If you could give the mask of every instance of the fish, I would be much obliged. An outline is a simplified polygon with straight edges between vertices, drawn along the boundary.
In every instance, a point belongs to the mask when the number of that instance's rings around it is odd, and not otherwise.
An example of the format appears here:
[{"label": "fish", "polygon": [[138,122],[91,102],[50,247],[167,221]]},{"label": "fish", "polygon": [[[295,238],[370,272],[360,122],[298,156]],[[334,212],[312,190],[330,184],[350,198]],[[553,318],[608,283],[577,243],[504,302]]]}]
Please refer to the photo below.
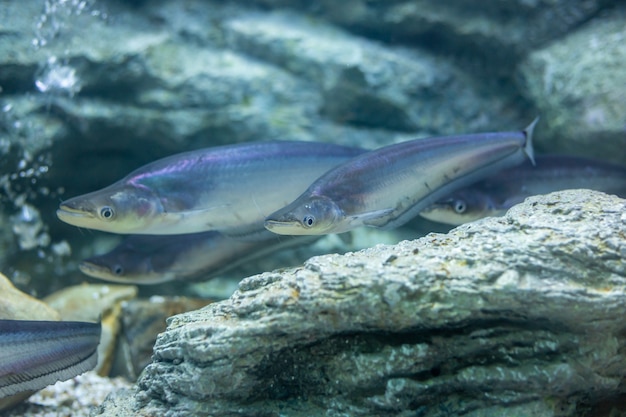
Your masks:
[{"label": "fish", "polygon": [[142,234],[165,235],[217,231],[241,238],[257,238],[253,233],[263,229],[263,221],[268,214],[286,205],[304,191],[309,184],[329,169],[365,151],[363,149],[319,142],[271,141],[220,146],[180,153],[155,161],[137,169],[118,181],[102,189],[62,201],[56,214],[61,221],[75,226],[121,234]]},{"label": "fish", "polygon": [[249,260],[274,251],[304,243],[313,240],[294,237],[278,236],[262,228],[255,240],[241,240],[232,238],[215,231],[178,235],[129,235],[117,246],[109,252],[85,259],[79,265],[79,269],[88,276],[108,281],[129,284],[150,285],[173,281],[191,281],[206,280],[235,267]]},{"label": "fish", "polygon": [[314,235],[345,232],[361,226],[389,229],[401,226],[437,200],[464,186],[490,175],[504,168],[520,164],[527,159],[534,161],[532,142],[533,129],[539,119],[535,119],[524,131],[487,133],[417,139],[391,145],[357,156],[330,170],[313,182],[305,192],[288,205],[269,215],[265,221],[265,228],[277,234],[294,235]]},{"label": "fish", "polygon": [[516,167],[503,170],[490,177],[452,193],[420,212],[420,216],[429,220],[451,225],[458,225],[489,216],[500,216],[513,206],[524,201],[525,197],[568,189],[591,189],[626,198],[626,168],[590,158],[561,155],[546,155],[536,157],[536,166],[526,163]]},{"label": "fish", "polygon": [[72,378],[94,368],[97,362],[97,347],[100,340],[101,328],[99,323],[67,321],[0,320],[0,399],[27,391],[36,391],[54,383]]}]

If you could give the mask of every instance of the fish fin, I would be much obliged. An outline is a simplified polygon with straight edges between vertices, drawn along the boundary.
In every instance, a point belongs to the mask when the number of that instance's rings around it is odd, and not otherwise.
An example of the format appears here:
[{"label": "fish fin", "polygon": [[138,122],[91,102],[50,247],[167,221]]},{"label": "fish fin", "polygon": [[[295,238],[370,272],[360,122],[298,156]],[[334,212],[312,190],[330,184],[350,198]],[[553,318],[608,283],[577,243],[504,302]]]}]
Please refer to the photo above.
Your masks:
[{"label": "fish fin", "polygon": [[259,229],[258,227],[254,226],[249,228],[224,229],[219,231],[224,235],[234,240],[241,241],[253,242],[258,241],[263,241],[270,240],[278,236],[264,228]]},{"label": "fish fin", "polygon": [[525,199],[531,195],[532,194],[523,194],[515,196],[509,198],[505,200],[500,204],[498,205],[497,209],[498,209],[502,212],[504,212],[509,209],[515,205],[522,203]]},{"label": "fish fin", "polygon": [[532,142],[534,129],[540,118],[538,115],[523,131],[527,138],[525,148],[524,146],[524,151],[530,160],[534,167],[536,164],[534,154],[534,150]]},{"label": "fish fin", "polygon": [[394,208],[387,208],[379,210],[358,214],[360,215],[351,216],[350,221],[351,224],[362,224],[367,226],[378,227],[385,225],[389,221],[386,217],[390,215],[394,212]]}]

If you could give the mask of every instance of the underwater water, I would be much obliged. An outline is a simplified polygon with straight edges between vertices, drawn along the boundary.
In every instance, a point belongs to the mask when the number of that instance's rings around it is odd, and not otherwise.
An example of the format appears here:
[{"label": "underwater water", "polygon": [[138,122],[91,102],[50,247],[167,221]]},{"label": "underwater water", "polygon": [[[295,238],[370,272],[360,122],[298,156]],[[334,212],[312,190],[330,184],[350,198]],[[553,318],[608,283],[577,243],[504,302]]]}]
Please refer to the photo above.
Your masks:
[{"label": "underwater water", "polygon": [[[422,137],[521,130],[540,115],[534,134],[535,153],[583,156],[626,170],[626,8],[620,1],[483,1],[479,6],[460,1],[431,2],[402,0],[382,1],[310,2],[274,0],[238,1],[191,0],[182,2],[155,1],[35,0],[0,2],[0,270],[16,287],[38,299],[80,283],[104,284],[79,270],[80,261],[111,250],[124,239],[121,235],[71,226],[56,218],[60,202],[108,186],[141,166],[176,153],[215,146],[277,140],[313,141],[371,149]],[[227,298],[243,278],[256,273],[299,265],[312,256],[356,250],[450,230],[451,226],[417,218],[396,230],[367,229],[330,237],[279,252],[272,250],[256,260],[232,258],[238,267],[203,283],[178,280],[139,288],[139,295]],[[623,178],[610,192],[626,189]]]}]

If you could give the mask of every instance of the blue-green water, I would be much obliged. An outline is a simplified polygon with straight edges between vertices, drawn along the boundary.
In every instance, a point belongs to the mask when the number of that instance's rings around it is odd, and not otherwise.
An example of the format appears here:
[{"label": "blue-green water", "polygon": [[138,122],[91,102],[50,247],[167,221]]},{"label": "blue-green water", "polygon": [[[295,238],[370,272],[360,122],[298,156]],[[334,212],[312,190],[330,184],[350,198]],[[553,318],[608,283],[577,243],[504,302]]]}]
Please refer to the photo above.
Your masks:
[{"label": "blue-green water", "polygon": [[[106,186],[134,169],[157,158],[185,150],[230,143],[265,140],[314,140],[373,148],[419,136],[520,129],[537,115],[543,116],[535,137],[538,151],[580,154],[626,164],[624,133],[623,49],[622,44],[624,13],[620,4],[609,2],[568,3],[485,2],[480,9],[457,2],[424,5],[414,2],[352,2],[348,5],[275,1],[241,2],[115,2],[57,1],[0,2],[0,123],[1,245],[0,270],[26,291],[41,296],[68,285],[91,280],[77,271],[77,261],[112,247],[119,237],[68,226],[57,220],[54,212],[61,200]],[[419,236],[423,230],[446,230],[430,224],[407,232]],[[280,261],[295,264],[318,250]],[[276,266],[270,263],[238,273],[245,274]]]}]

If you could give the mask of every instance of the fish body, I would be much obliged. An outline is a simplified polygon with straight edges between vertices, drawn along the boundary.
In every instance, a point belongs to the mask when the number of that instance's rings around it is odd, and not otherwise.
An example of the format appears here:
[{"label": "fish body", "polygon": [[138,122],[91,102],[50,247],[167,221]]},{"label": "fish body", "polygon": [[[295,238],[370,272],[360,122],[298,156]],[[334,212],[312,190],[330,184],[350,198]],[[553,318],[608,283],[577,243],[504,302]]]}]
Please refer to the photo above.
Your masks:
[{"label": "fish body", "polygon": [[361,149],[331,144],[312,142],[274,141],[241,144],[208,148],[173,155],[148,164],[134,171],[124,178],[103,189],[64,201],[56,213],[62,221],[76,226],[123,234],[183,234],[214,230],[243,237],[251,230],[261,230],[265,216],[292,201],[314,180],[329,169],[365,151]]},{"label": "fish body", "polygon": [[387,146],[356,157],[332,169],[320,177],[299,197],[287,206],[266,217],[265,227],[276,234],[311,235],[345,232],[362,225],[388,229],[402,225],[428,206],[449,193],[507,167],[514,166],[521,163],[527,158],[533,159],[532,132],[537,119],[525,131],[489,133],[419,139]]},{"label": "fish body", "polygon": [[278,236],[262,228],[254,240],[244,240],[234,239],[214,231],[180,235],[130,235],[110,252],[86,259],[79,264],[80,270],[87,275],[107,281],[148,285],[172,281],[191,281],[209,278],[239,265],[243,262],[286,247],[293,246],[310,240],[298,238]]},{"label": "fish body", "polygon": [[501,171],[490,177],[454,192],[420,212],[421,216],[430,220],[452,225],[458,225],[485,217],[501,215],[514,205],[520,203],[528,196],[543,194],[566,189],[591,189],[624,197],[626,193],[626,168],[592,159],[572,156],[545,155],[536,157],[536,167],[528,163]]},{"label": "fish body", "polygon": [[97,361],[97,349],[100,339],[100,323],[56,321],[0,320],[0,399],[26,391],[35,391],[60,381],[69,379],[94,368]]}]

